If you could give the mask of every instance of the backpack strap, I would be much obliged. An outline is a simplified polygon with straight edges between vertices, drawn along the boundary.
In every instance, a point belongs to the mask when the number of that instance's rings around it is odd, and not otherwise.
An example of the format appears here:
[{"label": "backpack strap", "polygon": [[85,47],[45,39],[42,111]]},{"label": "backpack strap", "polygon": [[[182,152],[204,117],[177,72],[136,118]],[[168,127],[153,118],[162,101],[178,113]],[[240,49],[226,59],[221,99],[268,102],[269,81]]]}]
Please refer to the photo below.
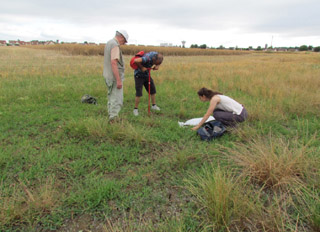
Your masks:
[{"label": "backpack strap", "polygon": [[130,67],[135,70],[139,68],[138,67],[135,63],[135,59],[140,58],[146,53],[143,51],[139,51],[141,52],[136,53],[134,57],[131,58],[130,63]]}]

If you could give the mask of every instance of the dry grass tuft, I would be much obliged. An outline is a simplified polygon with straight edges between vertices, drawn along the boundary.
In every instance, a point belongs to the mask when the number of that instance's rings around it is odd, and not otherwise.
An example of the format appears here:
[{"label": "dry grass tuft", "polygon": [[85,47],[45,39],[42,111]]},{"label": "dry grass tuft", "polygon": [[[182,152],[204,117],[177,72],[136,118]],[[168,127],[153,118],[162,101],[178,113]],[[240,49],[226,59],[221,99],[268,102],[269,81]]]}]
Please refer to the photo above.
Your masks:
[{"label": "dry grass tuft", "polygon": [[254,205],[252,200],[249,196],[250,193],[244,180],[237,177],[229,171],[224,171],[219,167],[217,168],[212,167],[208,168],[204,168],[200,174],[192,174],[188,180],[186,180],[187,188],[195,197],[200,209],[199,212],[200,216],[205,223],[209,227],[214,231],[218,231],[222,229],[227,229],[234,225],[238,225],[242,224],[246,221],[248,221],[248,217],[254,209]]},{"label": "dry grass tuft", "polygon": [[59,193],[53,178],[47,178],[45,182],[41,184],[36,188],[29,187],[20,181],[19,180],[19,184],[13,187],[11,196],[5,196],[0,193],[0,221],[4,224],[14,224],[21,225],[21,223],[31,224],[32,225],[37,219],[49,214],[59,205]]},{"label": "dry grass tuft", "polygon": [[308,143],[304,145],[299,145],[298,139],[287,142],[283,139],[279,138],[275,139],[270,136],[268,140],[260,139],[255,139],[245,144],[237,144],[235,149],[229,148],[228,147],[224,153],[227,157],[235,162],[243,171],[243,175],[249,177],[252,181],[256,182],[265,187],[276,189],[281,189],[285,190],[290,188],[293,186],[301,186],[307,180],[313,180],[317,179],[317,168],[318,158],[312,155],[313,150],[308,148]]}]

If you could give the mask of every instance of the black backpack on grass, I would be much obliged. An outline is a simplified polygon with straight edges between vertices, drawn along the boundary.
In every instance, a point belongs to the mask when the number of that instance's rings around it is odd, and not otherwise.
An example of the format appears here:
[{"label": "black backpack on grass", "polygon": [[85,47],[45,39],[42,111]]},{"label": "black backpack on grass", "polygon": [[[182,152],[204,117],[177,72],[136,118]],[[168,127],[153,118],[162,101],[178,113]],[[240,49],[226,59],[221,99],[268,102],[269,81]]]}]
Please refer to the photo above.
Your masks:
[{"label": "black backpack on grass", "polygon": [[81,98],[81,102],[84,103],[92,104],[96,105],[97,103],[97,102],[96,98],[93,97],[87,94],[86,94]]},{"label": "black backpack on grass", "polygon": [[225,133],[226,129],[225,127],[220,121],[212,120],[213,121],[206,122],[202,127],[197,130],[197,134],[200,136],[201,140],[208,141],[210,141],[221,136]]}]

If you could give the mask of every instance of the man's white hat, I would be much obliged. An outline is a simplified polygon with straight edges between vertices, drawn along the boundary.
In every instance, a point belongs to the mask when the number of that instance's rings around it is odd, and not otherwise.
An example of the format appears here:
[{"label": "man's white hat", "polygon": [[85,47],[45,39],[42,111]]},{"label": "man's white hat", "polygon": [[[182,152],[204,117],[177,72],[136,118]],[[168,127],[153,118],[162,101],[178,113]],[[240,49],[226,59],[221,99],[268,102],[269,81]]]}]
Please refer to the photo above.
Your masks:
[{"label": "man's white hat", "polygon": [[125,39],[127,43],[128,41],[128,37],[129,39],[128,33],[124,30],[119,30],[116,32],[119,32]]}]

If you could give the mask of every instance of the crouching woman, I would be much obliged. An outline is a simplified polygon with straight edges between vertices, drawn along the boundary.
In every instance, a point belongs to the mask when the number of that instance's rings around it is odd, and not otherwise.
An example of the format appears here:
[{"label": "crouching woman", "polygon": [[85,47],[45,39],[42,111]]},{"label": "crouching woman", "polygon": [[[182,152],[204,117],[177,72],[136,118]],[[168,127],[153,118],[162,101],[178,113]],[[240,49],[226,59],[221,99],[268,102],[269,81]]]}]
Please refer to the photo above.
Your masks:
[{"label": "crouching woman", "polygon": [[203,117],[199,124],[191,129],[193,130],[197,130],[204,124],[211,114],[213,114],[213,117],[218,121],[219,121],[228,127],[235,127],[237,123],[245,121],[248,116],[248,114],[244,106],[233,99],[218,92],[215,92],[209,89],[205,88],[201,88],[198,92],[199,99],[204,102],[208,101],[210,102],[209,107],[206,113]]}]

